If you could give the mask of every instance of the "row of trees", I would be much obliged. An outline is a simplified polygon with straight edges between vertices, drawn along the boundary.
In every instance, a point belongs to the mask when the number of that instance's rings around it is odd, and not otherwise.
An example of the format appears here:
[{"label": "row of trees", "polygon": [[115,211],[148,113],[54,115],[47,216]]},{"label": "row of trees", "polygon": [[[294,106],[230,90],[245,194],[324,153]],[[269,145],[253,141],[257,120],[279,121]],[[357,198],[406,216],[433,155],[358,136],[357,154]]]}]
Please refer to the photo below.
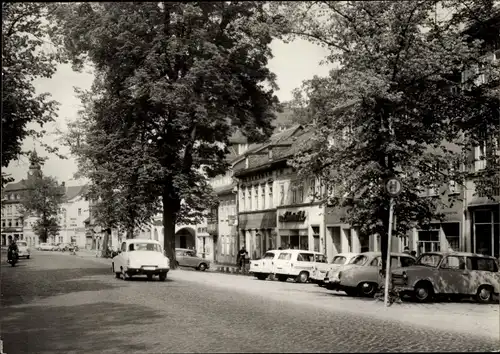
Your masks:
[{"label": "row of trees", "polygon": [[[440,198],[421,198],[422,193],[431,188],[441,189],[451,182],[463,185],[470,176],[469,171],[460,167],[470,165],[471,150],[482,143],[492,147],[499,134],[499,61],[493,62],[491,53],[498,45],[500,16],[492,1],[478,1],[344,2],[318,1],[305,3],[274,3],[275,10],[288,19],[286,31],[292,36],[308,38],[330,50],[326,62],[341,64],[326,77],[317,77],[307,81],[295,93],[294,107],[303,120],[308,120],[316,133],[291,163],[304,179],[319,175],[329,191],[326,202],[334,206],[348,209],[345,221],[366,235],[379,234],[385,270],[389,206],[389,198],[384,188],[384,181],[391,176],[398,176],[404,184],[402,193],[396,199],[395,216],[397,220],[396,235],[406,235],[415,225],[424,226],[435,220],[443,220],[442,208],[457,202],[452,195],[447,201]],[[491,196],[494,178],[499,176],[499,155],[490,150],[483,159],[487,160],[486,169],[476,180],[476,192]]]},{"label": "row of trees", "polygon": [[[223,2],[79,3],[57,4],[46,16],[52,26],[51,38],[77,70],[91,65],[96,76],[90,91],[79,92],[83,105],[79,120],[71,124],[63,139],[79,162],[79,173],[92,181],[89,197],[96,201],[95,216],[104,227],[120,227],[130,232],[162,209],[165,248],[170,258],[175,261],[175,223],[198,221],[216,200],[206,179],[225,171],[228,137],[238,128],[252,141],[264,141],[271,133],[274,113],[278,108],[275,77],[267,68],[272,39],[306,38],[330,49],[326,61],[340,65],[327,77],[308,80],[296,94],[295,107],[318,133],[293,162],[304,178],[319,176],[338,193],[324,202],[348,208],[347,221],[362,232],[382,235],[382,246],[387,242],[388,200],[380,184],[387,176],[398,175],[406,186],[398,201],[397,214],[399,235],[415,225],[439,217],[439,201],[417,197],[423,188],[464,180],[465,176],[457,167],[466,157],[468,148],[498,133],[498,66],[483,58],[484,44],[498,37],[484,34],[498,31],[498,19],[491,0],[434,1],[392,2],[341,2],[323,1],[301,2]],[[491,162],[478,185],[488,191],[488,178],[495,175],[498,159],[489,154]],[[480,68],[461,90],[460,73],[475,67]],[[473,36],[463,31],[463,24],[479,29]],[[479,72],[489,78],[478,85],[476,79]],[[457,144],[454,151],[444,141]],[[338,198],[349,194],[356,198]]]}]

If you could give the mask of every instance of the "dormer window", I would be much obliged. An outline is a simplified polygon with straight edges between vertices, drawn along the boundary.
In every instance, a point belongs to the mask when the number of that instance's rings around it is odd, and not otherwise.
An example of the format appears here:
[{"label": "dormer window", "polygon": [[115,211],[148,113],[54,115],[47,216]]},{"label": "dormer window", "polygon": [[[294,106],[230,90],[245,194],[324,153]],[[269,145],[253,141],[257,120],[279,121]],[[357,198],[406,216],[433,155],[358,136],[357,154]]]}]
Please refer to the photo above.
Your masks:
[{"label": "dormer window", "polygon": [[270,160],[273,159],[273,153],[272,149],[269,149],[268,154],[268,156]]}]

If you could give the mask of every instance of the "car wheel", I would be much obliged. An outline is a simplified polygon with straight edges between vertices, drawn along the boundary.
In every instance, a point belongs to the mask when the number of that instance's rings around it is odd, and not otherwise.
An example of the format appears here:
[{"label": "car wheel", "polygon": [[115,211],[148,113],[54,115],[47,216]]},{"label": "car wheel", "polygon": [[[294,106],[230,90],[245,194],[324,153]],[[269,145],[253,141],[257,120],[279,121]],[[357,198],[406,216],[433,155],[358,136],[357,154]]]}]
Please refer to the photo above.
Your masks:
[{"label": "car wheel", "polygon": [[373,297],[376,292],[378,287],[377,286],[376,284],[367,282],[364,282],[358,285],[358,294],[364,297]]},{"label": "car wheel", "polygon": [[303,271],[297,276],[296,281],[296,282],[301,283],[305,283],[307,282],[309,278],[309,274],[307,272]]},{"label": "car wheel", "polygon": [[161,281],[165,281],[167,277],[167,273],[165,272],[163,272],[159,274],[159,280]]},{"label": "car wheel", "polygon": [[153,274],[147,274],[147,278],[150,282],[153,278]]},{"label": "car wheel", "polygon": [[255,273],[255,277],[260,280],[267,280],[265,279],[269,276],[266,274],[257,273],[256,275]]},{"label": "car wheel", "polygon": [[481,303],[489,303],[492,299],[493,292],[491,287],[486,285],[484,285],[480,287],[479,288],[476,295],[476,300]]},{"label": "car wheel", "polygon": [[427,282],[419,282],[415,287],[414,292],[414,296],[416,301],[421,302],[427,302],[431,300],[433,296],[433,289],[431,284]]},{"label": "car wheel", "polygon": [[279,281],[282,282],[286,282],[288,278],[288,276],[284,275],[279,275],[278,278]]},{"label": "car wheel", "polygon": [[205,263],[201,263],[198,268],[200,271],[205,271],[207,269],[207,265]]}]

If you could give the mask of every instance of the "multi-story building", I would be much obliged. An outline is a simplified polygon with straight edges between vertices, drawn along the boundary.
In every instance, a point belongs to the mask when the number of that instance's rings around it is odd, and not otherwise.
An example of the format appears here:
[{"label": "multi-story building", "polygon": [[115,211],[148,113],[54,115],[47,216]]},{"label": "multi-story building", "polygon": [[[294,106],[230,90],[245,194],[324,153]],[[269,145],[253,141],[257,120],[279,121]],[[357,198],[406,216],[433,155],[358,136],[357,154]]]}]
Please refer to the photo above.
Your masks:
[{"label": "multi-story building", "polygon": [[90,207],[89,202],[85,195],[87,189],[87,185],[79,186],[66,186],[64,182],[62,184],[65,189],[65,193],[58,219],[60,227],[58,235],[52,238],[49,242],[60,243],[72,243],[77,245],[81,248],[85,248],[86,242],[85,222],[89,217],[89,213]]},{"label": "multi-story building", "polygon": [[23,198],[27,188],[27,181],[34,178],[41,178],[42,174],[41,167],[35,150],[30,157],[30,164],[27,176],[27,180],[22,180],[15,183],[8,183],[2,191],[2,200],[1,219],[2,223],[1,234],[1,242],[2,246],[10,244],[10,241],[14,239],[19,240],[26,240],[34,245],[39,241],[29,234],[29,239],[26,239],[24,234],[25,218],[21,207]]}]

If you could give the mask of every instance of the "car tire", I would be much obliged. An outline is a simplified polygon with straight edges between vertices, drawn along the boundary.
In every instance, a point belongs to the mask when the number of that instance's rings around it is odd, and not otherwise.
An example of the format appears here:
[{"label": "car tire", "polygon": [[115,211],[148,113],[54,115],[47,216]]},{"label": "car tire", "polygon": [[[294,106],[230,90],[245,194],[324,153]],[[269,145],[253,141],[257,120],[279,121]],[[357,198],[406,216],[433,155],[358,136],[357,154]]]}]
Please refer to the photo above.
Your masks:
[{"label": "car tire", "polygon": [[255,276],[257,279],[262,280],[267,280],[265,279],[269,276],[266,274],[256,273]]},{"label": "car tire", "polygon": [[378,287],[376,284],[368,282],[364,282],[359,284],[357,289],[360,296],[365,297],[373,297],[374,295],[377,291]]},{"label": "car tire", "polygon": [[163,272],[159,274],[159,280],[161,281],[165,281],[167,277],[167,273],[165,272]]},{"label": "car tire", "polygon": [[359,294],[359,289],[355,288],[346,288],[342,290],[349,296],[352,297],[357,297]]},{"label": "car tire", "polygon": [[203,271],[205,271],[207,269],[207,265],[205,263],[201,263],[198,268],[198,270]]},{"label": "car tire", "polygon": [[480,303],[488,303],[492,301],[493,295],[493,290],[491,286],[485,285],[481,285],[478,289],[476,296],[476,301]]},{"label": "car tire", "polygon": [[296,281],[298,283],[307,283],[307,282],[309,278],[309,273],[307,272],[303,271],[297,276]]},{"label": "car tire", "polygon": [[431,301],[431,300],[434,296],[434,292],[432,286],[429,282],[425,281],[424,282],[420,282],[415,285],[414,292],[414,297],[417,302],[421,302],[422,303]]}]

